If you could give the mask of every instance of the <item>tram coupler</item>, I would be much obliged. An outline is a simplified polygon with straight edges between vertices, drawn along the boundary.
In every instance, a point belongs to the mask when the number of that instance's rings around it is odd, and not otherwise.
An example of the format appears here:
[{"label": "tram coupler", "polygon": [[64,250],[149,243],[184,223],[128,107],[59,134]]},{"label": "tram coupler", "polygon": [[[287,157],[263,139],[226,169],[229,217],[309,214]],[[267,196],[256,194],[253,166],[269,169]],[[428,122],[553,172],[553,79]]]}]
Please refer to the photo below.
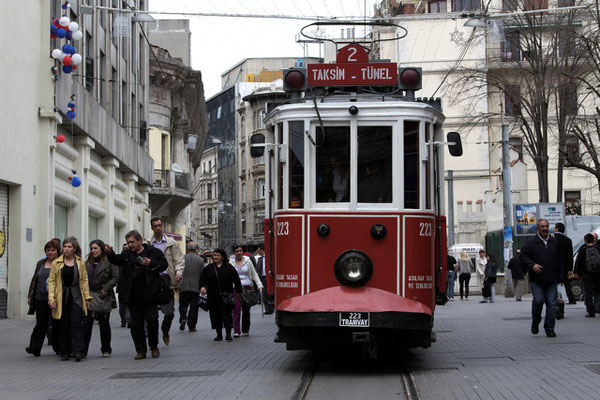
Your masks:
[{"label": "tram coupler", "polygon": [[352,332],[352,342],[355,343],[367,343],[371,340],[370,334],[369,332]]}]

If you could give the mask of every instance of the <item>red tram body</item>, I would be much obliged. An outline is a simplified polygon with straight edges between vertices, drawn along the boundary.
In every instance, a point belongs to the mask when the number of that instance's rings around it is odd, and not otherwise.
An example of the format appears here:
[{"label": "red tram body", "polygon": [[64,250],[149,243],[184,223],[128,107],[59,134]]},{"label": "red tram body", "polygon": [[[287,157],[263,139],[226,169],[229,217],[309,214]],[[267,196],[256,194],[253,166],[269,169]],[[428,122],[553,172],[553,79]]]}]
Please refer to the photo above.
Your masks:
[{"label": "red tram body", "polygon": [[444,119],[439,100],[416,100],[391,90],[372,91],[343,85],[335,90],[313,90],[311,95],[296,98],[271,110],[264,121],[269,131],[266,138],[252,139],[256,147],[264,147],[268,195],[265,231],[269,292],[274,294],[278,330],[275,341],[286,343],[289,350],[322,346],[359,344],[410,347],[428,347],[436,339],[432,330],[437,293],[445,291],[446,231],[442,197],[444,140],[442,126]]}]

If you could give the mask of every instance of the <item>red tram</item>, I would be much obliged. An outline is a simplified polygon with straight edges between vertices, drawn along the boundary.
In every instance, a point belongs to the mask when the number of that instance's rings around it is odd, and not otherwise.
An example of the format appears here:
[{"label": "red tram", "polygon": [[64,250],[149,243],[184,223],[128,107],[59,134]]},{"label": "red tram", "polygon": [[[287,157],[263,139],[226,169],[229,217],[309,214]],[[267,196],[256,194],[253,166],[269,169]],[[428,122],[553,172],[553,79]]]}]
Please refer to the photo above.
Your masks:
[{"label": "red tram", "polygon": [[[439,99],[414,99],[414,91],[421,88],[420,68],[398,68],[394,63],[374,63],[364,59],[362,46],[351,44],[340,50],[337,64],[309,65],[284,71],[284,89],[292,93],[292,100],[274,107],[265,119],[269,134],[252,136],[252,156],[265,156],[268,196],[265,225],[269,293],[275,294],[277,333],[275,341],[286,343],[289,350],[358,343],[375,346],[428,347],[436,339],[432,331],[437,292],[444,292],[446,255],[445,221],[443,205],[443,164],[444,144],[454,156],[462,154],[459,134],[452,132],[444,142],[442,126],[444,119]],[[371,73],[359,74],[370,68]]]}]

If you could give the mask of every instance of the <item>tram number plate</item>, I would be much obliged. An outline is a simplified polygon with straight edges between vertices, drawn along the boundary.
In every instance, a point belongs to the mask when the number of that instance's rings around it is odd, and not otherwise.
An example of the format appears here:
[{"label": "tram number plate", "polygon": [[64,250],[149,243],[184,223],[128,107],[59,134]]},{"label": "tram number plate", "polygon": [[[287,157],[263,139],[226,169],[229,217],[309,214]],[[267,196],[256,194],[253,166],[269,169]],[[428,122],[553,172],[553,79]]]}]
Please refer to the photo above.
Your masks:
[{"label": "tram number plate", "polygon": [[370,327],[370,316],[368,312],[339,312],[339,326],[352,327]]}]

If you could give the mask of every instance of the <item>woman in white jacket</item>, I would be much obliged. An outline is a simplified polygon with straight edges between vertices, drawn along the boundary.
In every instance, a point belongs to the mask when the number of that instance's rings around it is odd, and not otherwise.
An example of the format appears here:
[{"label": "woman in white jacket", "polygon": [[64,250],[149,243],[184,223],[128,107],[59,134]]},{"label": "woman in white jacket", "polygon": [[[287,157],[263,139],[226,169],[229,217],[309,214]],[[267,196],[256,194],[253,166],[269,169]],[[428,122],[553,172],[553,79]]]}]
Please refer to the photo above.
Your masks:
[{"label": "woman in white jacket", "polygon": [[477,282],[479,288],[483,288],[485,279],[485,270],[487,262],[487,259],[484,250],[480,250],[479,253],[479,258],[476,259]]},{"label": "woman in white jacket", "polygon": [[[235,268],[240,278],[243,290],[248,290],[254,293],[252,282],[254,282],[258,288],[262,299],[263,286],[259,277],[254,268],[253,264],[248,256],[244,255],[243,249],[241,245],[235,245],[233,248],[234,255],[230,258],[230,262]],[[233,337],[239,337],[241,332],[241,336],[248,336],[250,327],[250,305],[245,304],[240,296],[235,295],[235,301],[236,303],[233,312],[233,321],[234,333]]]}]

